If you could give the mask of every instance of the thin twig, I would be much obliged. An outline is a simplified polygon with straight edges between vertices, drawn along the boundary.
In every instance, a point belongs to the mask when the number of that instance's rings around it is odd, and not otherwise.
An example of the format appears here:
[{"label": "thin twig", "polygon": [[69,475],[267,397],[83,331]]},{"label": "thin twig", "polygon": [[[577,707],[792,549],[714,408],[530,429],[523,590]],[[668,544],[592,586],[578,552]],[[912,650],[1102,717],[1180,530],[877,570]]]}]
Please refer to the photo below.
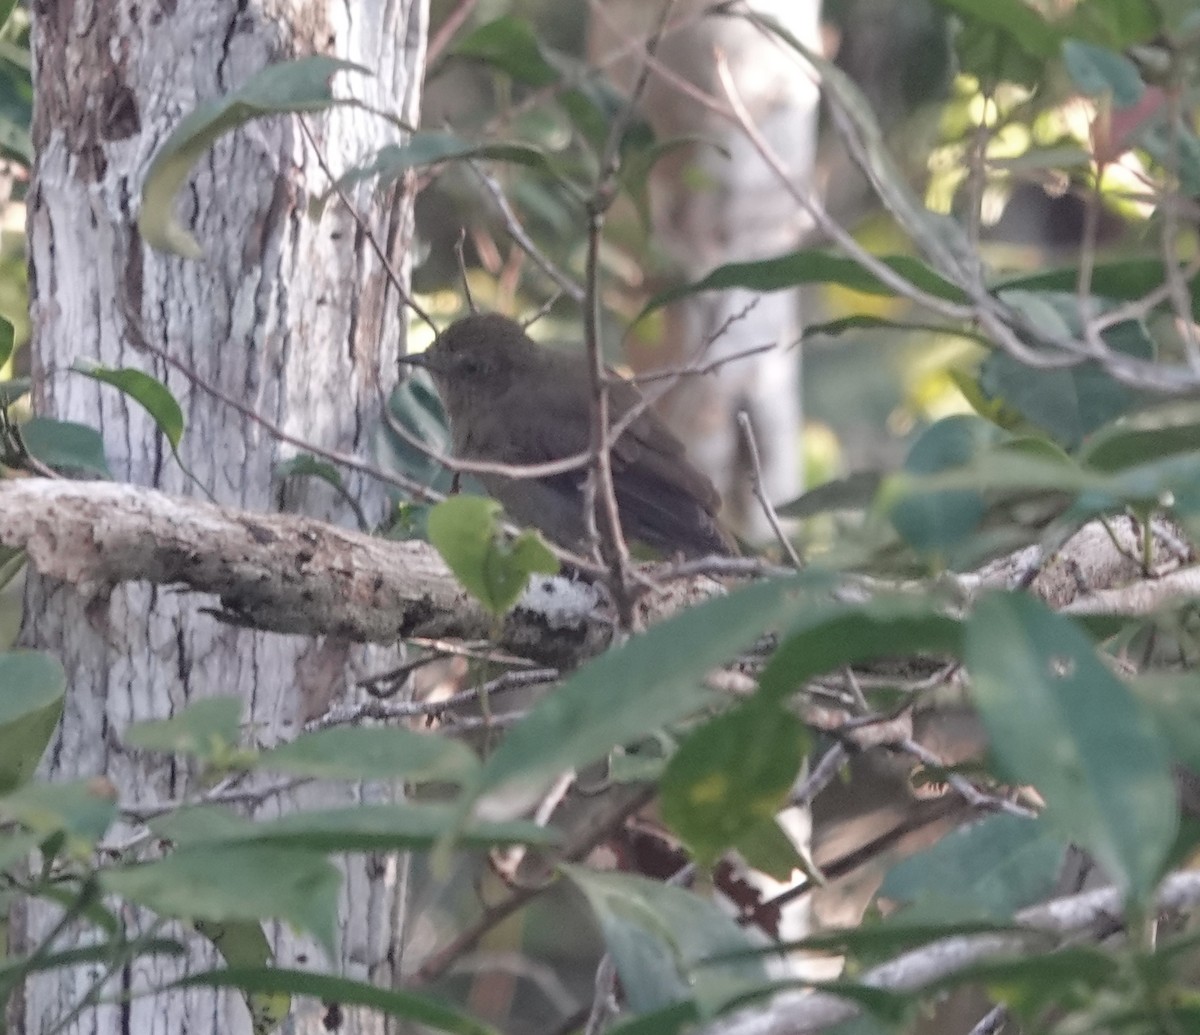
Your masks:
[{"label": "thin twig", "polygon": [[751,459],[752,491],[762,509],[774,534],[792,565],[798,570],[803,567],[803,563],[793,545],[785,534],[774,507],[767,496],[763,484],[761,461],[749,414],[743,409],[737,416],[738,424]]},{"label": "thin twig", "polygon": [[1002,1004],[994,1007],[973,1026],[968,1035],[998,1035],[1008,1021],[1008,1008]]},{"label": "thin twig", "polygon": [[[650,70],[648,61],[644,59],[630,96],[611,124],[600,163],[600,171],[594,191],[587,204],[588,226],[584,311],[585,343],[591,375],[592,399],[592,468],[585,496],[590,496],[594,506],[588,508],[588,524],[595,527],[601,554],[609,569],[609,586],[622,626],[627,629],[633,626],[634,614],[629,575],[629,552],[623,536],[612,471],[609,383],[602,350],[600,283],[600,248],[606,214],[616,197],[622,142],[636,107],[648,83]],[[654,32],[646,41],[644,54],[652,57],[660,42],[675,0],[664,0]]]},{"label": "thin twig", "polygon": [[409,719],[416,717],[437,717],[446,715],[463,706],[519,689],[551,683],[561,677],[558,669],[540,668],[505,673],[494,679],[437,701],[410,702],[386,702],[376,699],[349,706],[338,706],[330,709],[323,715],[305,724],[305,732],[343,725],[354,725],[366,720],[389,721]]},{"label": "thin twig", "polygon": [[590,1011],[583,1029],[583,1035],[600,1035],[608,1021],[615,1011],[614,997],[616,974],[615,964],[611,955],[605,952],[597,968],[594,983],[594,995]]},{"label": "thin twig", "polygon": [[479,178],[496,206],[511,238],[546,275],[562,293],[577,303],[583,303],[586,295],[585,288],[563,271],[540,249],[527,232],[512,208],[498,181],[485,170],[478,161],[471,160],[468,164]]},{"label": "thin twig", "polygon": [[319,166],[329,180],[332,188],[346,208],[379,260],[391,283],[396,290],[402,302],[437,334],[437,327],[430,316],[415,300],[395,270],[370,226],[347,195],[339,180],[333,173],[306,120],[301,115],[299,123],[312,148]]},{"label": "thin twig", "polygon": [[1018,804],[1000,796],[985,793],[960,774],[948,770],[944,761],[913,739],[909,738],[894,745],[896,750],[912,756],[925,765],[942,771],[948,784],[972,809],[983,812],[999,812],[1026,818],[1036,818],[1038,814],[1035,810]]},{"label": "thin twig", "polygon": [[841,741],[837,741],[825,752],[809,774],[794,788],[789,796],[788,805],[796,807],[808,807],[815,799],[834,779],[849,757],[849,752]]},{"label": "thin twig", "polygon": [[275,439],[401,490],[413,498],[427,502],[438,502],[446,497],[413,479],[381,469],[352,455],[324,448],[287,432],[277,424],[211,383],[187,364],[178,359],[165,349],[150,341],[138,316],[123,301],[122,306],[128,334],[134,347],[154,355],[186,377],[193,385],[266,430]]},{"label": "thin twig", "polygon": [[428,44],[426,52],[426,67],[431,68],[461,27],[469,18],[477,5],[478,0],[460,0],[455,8],[450,12]]}]

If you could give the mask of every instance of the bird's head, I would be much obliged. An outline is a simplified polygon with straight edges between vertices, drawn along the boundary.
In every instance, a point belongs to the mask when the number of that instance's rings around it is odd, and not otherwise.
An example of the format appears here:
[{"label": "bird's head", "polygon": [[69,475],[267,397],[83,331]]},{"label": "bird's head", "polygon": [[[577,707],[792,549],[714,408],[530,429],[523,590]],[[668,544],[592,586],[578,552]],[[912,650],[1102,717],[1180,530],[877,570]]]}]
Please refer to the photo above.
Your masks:
[{"label": "bird's head", "polygon": [[401,362],[425,368],[432,377],[452,422],[455,416],[474,411],[480,397],[494,397],[507,389],[512,383],[529,377],[540,357],[540,349],[516,322],[498,314],[473,314],[457,321],[442,332],[425,352],[402,357]]}]

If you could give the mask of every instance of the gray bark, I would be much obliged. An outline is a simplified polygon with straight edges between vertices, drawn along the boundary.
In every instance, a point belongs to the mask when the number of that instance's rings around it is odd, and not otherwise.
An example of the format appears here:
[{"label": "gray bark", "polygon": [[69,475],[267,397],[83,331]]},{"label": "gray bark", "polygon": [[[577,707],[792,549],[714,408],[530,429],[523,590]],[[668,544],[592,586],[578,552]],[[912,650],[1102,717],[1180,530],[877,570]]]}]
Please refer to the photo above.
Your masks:
[{"label": "gray bark", "polygon": [[[360,62],[373,72],[338,87],[413,122],[418,110],[426,27],[425,0],[350,3],[271,0],[255,5],[202,0],[152,5],[133,0],[33,4],[36,164],[27,206],[36,411],[99,428],[116,478],[186,496],[206,490],[220,503],[261,511],[281,508],[344,525],[353,517],[326,486],[275,484],[271,472],[288,454],[258,425],[232,412],[203,389],[132,345],[123,313],[139,313],[149,339],[208,382],[296,435],[346,453],[369,454],[378,412],[377,384],[390,385],[404,324],[401,307],[371,249],[339,205],[311,220],[306,205],[327,186],[295,118],[261,120],[221,141],[199,164],[178,202],[178,212],[205,249],[197,263],[146,250],[135,231],[140,186],[153,153],[189,109],[235,89],[269,61],[323,52]],[[133,721],[166,717],[200,696],[241,693],[250,740],[276,742],[350,692],[356,675],[387,662],[389,653],[329,637],[306,639],[222,626],[162,587],[133,582],[87,597],[65,582],[29,575],[22,641],[59,656],[68,670],[69,692],[62,722],[48,752],[43,775],[53,780],[106,775],[126,800],[150,803],[194,790],[196,774],[180,761],[125,749],[120,734]],[[358,858],[347,861],[338,960],[326,961],[305,941],[275,931],[281,965],[328,964],[350,975],[391,985],[403,907],[403,866]],[[249,1019],[237,997],[190,990],[89,1009],[67,1030],[95,1032],[247,1031]],[[145,413],[116,392],[66,371],[75,359],[142,368],[167,383],[183,408],[188,425],[179,456],[196,481],[184,473]],[[308,121],[332,168],[340,169],[398,136],[395,128],[362,112],[343,111]],[[18,1025],[27,1033],[46,1031],[86,992],[90,976],[80,969],[51,972],[27,983]],[[411,233],[411,198],[402,193],[374,199],[365,189],[354,198],[404,276]],[[154,963],[115,976],[104,993],[162,983],[177,974],[173,967]],[[53,924],[53,912],[34,902],[18,935],[30,946]],[[351,477],[348,484],[374,521],[386,513],[385,492]],[[297,1018],[296,1031],[321,1031],[319,1007]],[[374,1023],[348,1012],[346,1031],[374,1030]],[[190,968],[212,963],[200,948]]]}]

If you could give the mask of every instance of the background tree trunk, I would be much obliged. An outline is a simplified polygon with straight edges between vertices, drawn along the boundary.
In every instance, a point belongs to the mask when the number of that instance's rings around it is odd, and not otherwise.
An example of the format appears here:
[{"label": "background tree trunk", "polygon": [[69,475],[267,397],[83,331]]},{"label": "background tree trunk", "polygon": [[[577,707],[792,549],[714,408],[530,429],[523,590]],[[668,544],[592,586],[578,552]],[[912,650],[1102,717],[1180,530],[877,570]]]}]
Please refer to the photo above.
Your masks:
[{"label": "background tree trunk", "polygon": [[[802,483],[800,357],[796,344],[801,326],[798,295],[791,291],[766,295],[731,290],[694,296],[669,311],[665,342],[644,365],[672,364],[712,340],[708,355],[715,359],[770,342],[779,344],[772,352],[722,366],[717,374],[684,379],[667,401],[666,416],[688,444],[690,455],[721,488],[728,522],[753,541],[768,538],[771,530],[750,491],[749,466],[736,423],[738,410],[749,412],[762,460],[767,496],[779,504],[797,495]],[[687,94],[664,77],[652,74],[641,107],[659,139],[693,136],[705,142],[670,153],[653,172],[654,238],[688,279],[697,279],[719,264],[776,256],[796,246],[811,223],[737,125]],[[706,5],[700,0],[680,0],[673,8],[672,21],[694,19],[688,28],[666,34],[657,56],[673,73],[724,104],[724,93],[717,76],[715,54],[722,53],[749,112],[798,185],[806,189],[811,180],[816,144],[818,89],[805,62],[768,33],[737,17],[694,17]],[[639,0],[592,3],[589,50],[596,60],[652,30],[661,6]],[[756,0],[748,6],[777,20],[810,46],[820,49],[818,0]],[[630,83],[641,65],[637,53],[614,70],[618,79]]]},{"label": "background tree trunk", "polygon": [[[148,338],[209,383],[294,433],[333,449],[368,455],[378,420],[378,383],[390,386],[404,325],[402,308],[374,254],[342,206],[330,205],[318,221],[307,217],[307,204],[327,186],[296,118],[261,120],[223,140],[200,163],[177,205],[205,252],[195,263],[145,249],[135,230],[139,193],[148,162],[182,115],[199,103],[234,90],[270,61],[323,52],[361,63],[375,74],[346,80],[354,94],[413,123],[417,117],[426,37],[426,0],[345,4],[324,0],[270,0],[254,5],[198,0],[176,5],[123,0],[71,4],[38,0],[33,5],[36,164],[28,205],[34,372],[38,413],[98,427],[115,477],[185,495],[207,490],[219,501],[258,510],[287,509],[348,525],[354,518],[330,488],[313,480],[279,486],[272,473],[286,454],[267,433],[131,342],[122,313],[140,313]],[[29,574],[22,641],[53,652],[67,667],[69,687],[63,720],[47,754],[46,775],[55,780],[106,775],[126,802],[143,804],[195,793],[197,776],[183,761],[126,748],[121,736],[131,722],[169,716],[198,697],[240,693],[252,742],[274,743],[351,691],[356,676],[387,661],[388,655],[329,638],[313,640],[257,633],[221,624],[170,592],[139,583],[86,599],[76,588]],[[338,959],[328,962],[353,976],[391,984],[400,965],[397,938],[403,914],[404,861],[356,857],[347,861]],[[191,990],[90,1009],[69,1030],[108,1033],[248,1030],[239,998]],[[184,473],[147,415],[114,390],[66,372],[75,359],[142,368],[169,384],[188,421],[179,457],[196,480]],[[343,110],[308,122],[333,169],[341,169],[399,135],[393,127],[360,111]],[[52,972],[28,983],[19,1022],[28,1033],[45,1031],[80,999],[91,977],[79,969]],[[412,198],[402,193],[374,198],[366,187],[354,198],[403,276],[408,274]],[[107,993],[168,981],[174,966],[155,962],[116,976]],[[322,965],[313,946],[276,930],[277,960],[284,966]],[[384,517],[387,500],[381,488],[350,479],[348,485],[374,523]],[[25,943],[36,944],[56,917],[36,902],[23,919]],[[343,1031],[375,1030],[376,1023],[348,1013]],[[316,1009],[294,1031],[323,1031]],[[201,947],[189,966],[209,963]],[[265,805],[266,815],[297,801]]]}]

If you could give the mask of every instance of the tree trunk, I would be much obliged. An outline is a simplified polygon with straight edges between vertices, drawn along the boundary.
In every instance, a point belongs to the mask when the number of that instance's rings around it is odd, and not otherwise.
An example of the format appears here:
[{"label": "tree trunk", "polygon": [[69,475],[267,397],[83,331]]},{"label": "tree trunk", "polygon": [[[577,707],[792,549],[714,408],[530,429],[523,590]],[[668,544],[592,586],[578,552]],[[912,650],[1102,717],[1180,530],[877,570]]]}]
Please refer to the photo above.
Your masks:
[{"label": "tree trunk", "polygon": [[[771,500],[779,504],[796,495],[802,483],[799,337],[801,321],[795,292],[765,294],[729,290],[691,297],[669,312],[665,348],[654,348],[653,362],[670,364],[710,342],[708,358],[731,356],[755,346],[776,343],[773,351],[725,365],[713,376],[686,378],[668,398],[666,416],[688,444],[690,453],[723,491],[725,519],[747,537],[760,541],[770,536],[770,528],[752,495],[748,459],[736,422],[739,410],[749,413],[762,461],[764,489]],[[689,281],[697,279],[719,264],[773,257],[797,246],[811,222],[738,126],[678,87],[669,77],[651,74],[642,107],[659,140],[693,136],[704,142],[673,152],[656,165],[652,178],[655,239]],[[818,89],[805,61],[769,34],[736,16],[698,16],[709,5],[701,0],[680,0],[672,9],[672,22],[686,27],[666,33],[657,57],[673,74],[724,106],[725,96],[717,74],[716,52],[728,62],[730,75],[757,126],[801,190],[810,188],[816,141]],[[652,29],[661,5],[637,0],[612,0],[593,6],[589,47],[594,59],[623,47]],[[747,6],[774,18],[814,49],[820,49],[817,0],[756,0]],[[641,65],[638,51],[613,70],[618,79],[631,83]]]},{"label": "tree trunk", "polygon": [[[150,159],[183,115],[201,102],[229,93],[269,62],[321,52],[361,63],[372,72],[336,86],[411,123],[416,120],[424,60],[425,0],[345,5],[324,0],[269,0],[253,5],[191,0],[187,3],[34,1],[33,16],[36,164],[27,208],[36,411],[99,428],[115,478],[261,511],[283,508],[348,526],[354,515],[328,486],[312,480],[280,486],[272,472],[287,453],[261,426],[227,407],[205,385],[234,398],[284,429],[328,448],[368,456],[378,423],[379,385],[390,386],[405,323],[401,306],[370,246],[339,204],[312,220],[306,206],[328,186],[296,117],[261,120],[221,140],[199,164],[176,204],[205,251],[199,262],[168,257],[146,249],[135,230],[140,189]],[[389,662],[390,653],[340,642],[260,633],[223,625],[171,591],[145,584],[121,585],[99,596],[29,573],[22,640],[62,659],[70,680],[64,715],[43,767],[49,780],[107,775],[124,802],[145,804],[197,793],[196,773],[185,761],[126,748],[122,734],[131,722],[168,716],[201,697],[235,693],[244,697],[247,741],[263,745],[293,736],[299,725],[352,692],[356,676]],[[326,963],[352,976],[392,985],[399,965],[397,938],[403,910],[403,859],[348,859],[337,958]],[[88,1009],[67,1030],[106,1033],[248,1031],[246,1011],[237,996],[190,990]],[[145,370],[167,383],[184,410],[187,427],[176,461],[148,416],[116,391],[67,371],[78,359]],[[307,121],[331,167],[337,171],[399,136],[397,129],[361,111],[345,109]],[[27,983],[16,1023],[25,1033],[48,1031],[87,991],[91,976],[81,968],[51,972]],[[401,192],[376,198],[365,187],[353,198],[403,277],[408,274],[412,198]],[[143,989],[177,977],[176,965],[138,963],[109,982],[104,993]],[[276,930],[277,961],[284,966],[323,965],[319,952],[302,940]],[[148,340],[191,369],[189,378],[136,347],[126,314],[139,314]],[[388,503],[381,488],[350,477],[347,485],[373,523],[383,518]],[[56,919],[48,908],[33,902],[23,920],[25,945],[36,945]],[[376,1030],[375,1022],[347,1011],[344,1031]],[[294,1031],[321,1031],[320,1010],[311,1010]],[[265,815],[296,805],[295,798],[262,806]],[[212,964],[199,945],[187,968]],[[320,802],[336,804],[335,792],[324,789]]]}]

